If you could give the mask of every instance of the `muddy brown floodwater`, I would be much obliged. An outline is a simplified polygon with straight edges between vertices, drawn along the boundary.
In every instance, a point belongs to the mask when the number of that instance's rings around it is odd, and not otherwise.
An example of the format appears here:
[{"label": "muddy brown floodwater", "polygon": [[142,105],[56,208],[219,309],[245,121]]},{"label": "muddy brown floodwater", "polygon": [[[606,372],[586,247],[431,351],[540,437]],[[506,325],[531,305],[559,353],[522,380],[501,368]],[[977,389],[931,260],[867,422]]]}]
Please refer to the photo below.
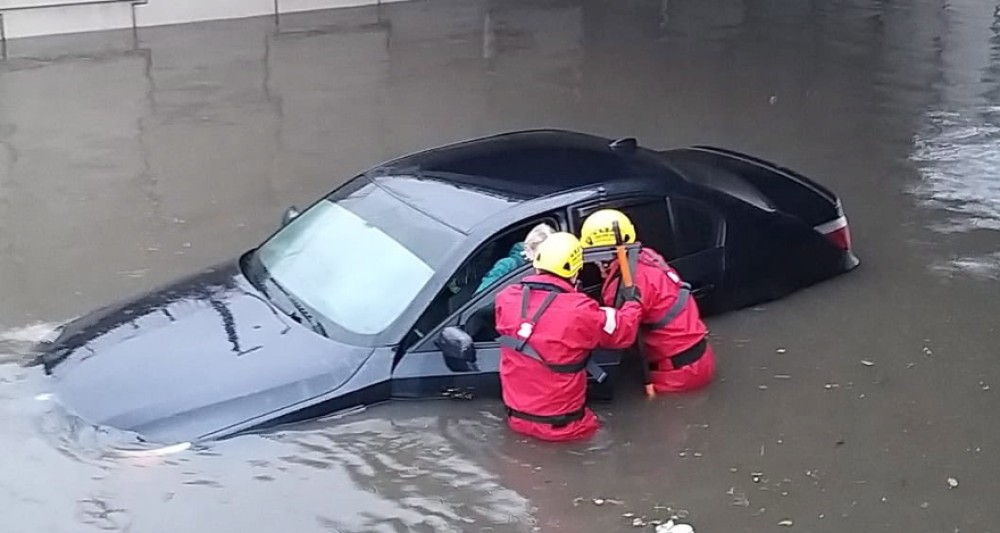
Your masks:
[{"label": "muddy brown floodwater", "polygon": [[[1000,300],[1000,28],[992,3],[981,1],[622,0],[618,2],[431,0],[269,19],[255,19],[10,42],[0,70],[0,531],[79,533],[401,531],[634,531],[633,518],[658,519],[679,511],[701,532],[840,531],[995,532],[1000,426],[993,424],[1000,387],[996,342]],[[720,363],[720,382],[700,394],[644,401],[637,386],[598,410],[606,426],[592,442],[559,446],[525,442],[505,430],[498,403],[483,401],[392,404],[263,436],[247,436],[161,459],[116,459],[101,454],[101,432],[68,423],[37,398],[47,384],[37,368],[22,368],[26,347],[61,321],[231,256],[270,234],[287,204],[304,204],[368,165],[410,151],[505,129],[562,126],[612,136],[633,135],[654,148],[706,142],[755,153],[812,175],[842,195],[863,266],[855,272],[778,301],[709,320]]]}]

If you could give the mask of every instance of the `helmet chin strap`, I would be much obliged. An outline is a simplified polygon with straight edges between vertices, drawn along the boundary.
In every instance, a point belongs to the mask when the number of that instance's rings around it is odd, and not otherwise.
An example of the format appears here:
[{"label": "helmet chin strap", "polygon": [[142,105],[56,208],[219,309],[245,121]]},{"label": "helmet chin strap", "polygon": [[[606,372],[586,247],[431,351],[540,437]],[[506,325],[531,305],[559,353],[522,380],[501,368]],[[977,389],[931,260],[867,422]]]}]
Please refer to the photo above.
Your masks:
[{"label": "helmet chin strap", "polygon": [[537,268],[534,269],[536,275],[548,275],[557,277],[566,281],[571,284],[575,284],[578,280],[579,276],[579,272],[575,274],[569,278],[565,278],[555,273],[544,270]]}]

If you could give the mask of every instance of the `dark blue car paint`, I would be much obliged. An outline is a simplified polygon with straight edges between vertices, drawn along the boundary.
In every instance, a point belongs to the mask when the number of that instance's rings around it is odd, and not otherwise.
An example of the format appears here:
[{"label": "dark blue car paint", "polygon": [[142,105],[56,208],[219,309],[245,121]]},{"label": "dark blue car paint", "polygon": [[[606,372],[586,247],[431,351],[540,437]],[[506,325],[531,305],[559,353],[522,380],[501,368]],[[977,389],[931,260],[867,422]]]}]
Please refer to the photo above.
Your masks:
[{"label": "dark blue car paint", "polygon": [[170,285],[148,297],[111,309],[97,321],[76,323],[60,338],[61,362],[51,367],[56,396],[79,417],[94,423],[128,429],[158,440],[190,440],[278,414],[303,403],[309,403],[332,393],[341,394],[357,389],[359,369],[369,381],[386,381],[390,378],[391,354],[382,364],[369,358],[373,348],[345,345],[321,336],[278,311],[241,274],[236,263],[228,263]]},{"label": "dark blue car paint", "polygon": [[[624,142],[613,150],[609,139],[574,132],[539,130],[498,135],[420,152],[378,165],[334,190],[328,197],[334,202],[374,182],[423,213],[443,204],[436,217],[468,236],[440,261],[438,270],[400,317],[383,332],[356,342],[338,341],[318,334],[269,292],[251,251],[236,261],[220,265],[124,303],[100,309],[66,325],[57,340],[41,344],[39,360],[53,377],[55,397],[85,421],[133,431],[154,442],[168,442],[214,439],[319,417],[355,406],[395,399],[499,394],[499,348],[494,341],[476,342],[476,362],[459,368],[444,359],[433,341],[444,326],[472,327],[473,310],[488,313],[495,292],[531,271],[526,265],[421,332],[416,329],[425,310],[467,258],[500,231],[546,216],[561,230],[576,231],[588,210],[641,198],[664,202],[665,223],[676,229],[675,203],[682,200],[712,207],[712,246],[670,261],[693,286],[705,316],[777,298],[854,268],[858,261],[851,252],[838,249],[811,227],[841,213],[838,199],[827,190],[790,171],[744,154],[704,147],[656,152]],[[480,195],[493,214],[450,203],[449,189],[468,201]],[[616,366],[622,353],[612,351],[595,354],[602,365]],[[718,179],[696,175],[716,167],[726,174]],[[589,280],[585,290],[594,295],[600,280]],[[394,187],[390,175],[409,179]]]}]

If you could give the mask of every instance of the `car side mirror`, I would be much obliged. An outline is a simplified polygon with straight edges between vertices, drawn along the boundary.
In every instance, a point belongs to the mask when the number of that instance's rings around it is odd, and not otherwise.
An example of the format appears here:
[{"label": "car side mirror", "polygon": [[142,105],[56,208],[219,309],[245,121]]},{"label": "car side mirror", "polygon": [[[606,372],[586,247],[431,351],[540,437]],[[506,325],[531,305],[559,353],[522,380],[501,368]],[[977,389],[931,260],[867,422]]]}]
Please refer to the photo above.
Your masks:
[{"label": "car side mirror", "polygon": [[281,220],[281,225],[284,226],[288,225],[292,220],[299,216],[300,212],[295,206],[290,206],[284,213]]},{"label": "car side mirror", "polygon": [[479,371],[476,362],[476,353],[473,340],[469,334],[461,328],[456,326],[449,326],[444,328],[435,341],[435,345],[442,351],[446,365],[453,371]]}]

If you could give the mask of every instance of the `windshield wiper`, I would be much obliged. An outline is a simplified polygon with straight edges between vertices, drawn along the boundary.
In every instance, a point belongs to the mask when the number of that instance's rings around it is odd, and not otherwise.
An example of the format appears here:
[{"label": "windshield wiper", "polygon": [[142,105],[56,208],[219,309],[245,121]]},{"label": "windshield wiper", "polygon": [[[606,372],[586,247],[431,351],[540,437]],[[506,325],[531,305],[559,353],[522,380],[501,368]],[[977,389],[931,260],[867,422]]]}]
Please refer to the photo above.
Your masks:
[{"label": "windshield wiper", "polygon": [[309,326],[316,332],[326,337],[328,337],[327,333],[323,325],[305,309],[305,307],[288,291],[272,277],[268,276],[267,280],[269,280],[293,305],[302,319],[306,321]]}]

